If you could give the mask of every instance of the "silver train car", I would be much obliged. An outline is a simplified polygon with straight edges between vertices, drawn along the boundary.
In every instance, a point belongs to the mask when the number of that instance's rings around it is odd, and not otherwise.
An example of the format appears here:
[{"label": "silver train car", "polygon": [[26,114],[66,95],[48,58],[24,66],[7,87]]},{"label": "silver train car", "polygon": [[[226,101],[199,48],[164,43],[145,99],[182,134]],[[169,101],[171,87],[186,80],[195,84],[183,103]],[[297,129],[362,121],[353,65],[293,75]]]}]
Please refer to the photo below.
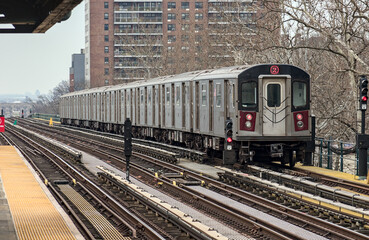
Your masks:
[{"label": "silver train car", "polygon": [[224,164],[245,163],[252,161],[279,161],[283,164],[288,163],[292,166],[298,161],[311,157],[311,153],[307,146],[311,139],[310,88],[310,76],[300,68],[291,65],[277,64],[260,64],[262,65],[238,66],[192,72],[117,85],[85,90],[71,93],[62,96],[60,106],[61,124],[65,124],[122,134],[124,127],[124,122],[128,117],[132,122],[133,137],[152,139],[157,141],[182,145],[196,150],[205,151],[211,156],[222,156]]}]

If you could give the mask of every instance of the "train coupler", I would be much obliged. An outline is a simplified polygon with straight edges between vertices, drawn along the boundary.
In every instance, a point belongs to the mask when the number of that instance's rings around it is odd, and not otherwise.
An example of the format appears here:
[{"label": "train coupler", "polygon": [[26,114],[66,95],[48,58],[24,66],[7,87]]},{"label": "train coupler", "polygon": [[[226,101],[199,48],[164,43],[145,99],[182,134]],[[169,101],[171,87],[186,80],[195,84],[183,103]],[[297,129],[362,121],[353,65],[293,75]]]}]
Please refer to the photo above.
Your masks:
[{"label": "train coupler", "polygon": [[270,147],[270,156],[274,158],[275,157],[283,157],[283,145],[281,144],[271,144]]}]

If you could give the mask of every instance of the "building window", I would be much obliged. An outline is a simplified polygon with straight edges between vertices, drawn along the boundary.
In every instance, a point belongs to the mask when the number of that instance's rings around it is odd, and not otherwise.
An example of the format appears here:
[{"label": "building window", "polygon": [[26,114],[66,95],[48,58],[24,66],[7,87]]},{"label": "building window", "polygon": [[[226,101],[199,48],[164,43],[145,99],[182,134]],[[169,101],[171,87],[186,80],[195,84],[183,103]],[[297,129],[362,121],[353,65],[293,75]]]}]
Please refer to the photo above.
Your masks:
[{"label": "building window", "polygon": [[175,31],[176,27],[176,25],[174,24],[168,24],[168,31]]},{"label": "building window", "polygon": [[105,85],[109,85],[109,80],[106,79],[105,81]]},{"label": "building window", "polygon": [[176,36],[174,35],[168,35],[168,43],[175,42],[176,40]]},{"label": "building window", "polygon": [[168,52],[170,52],[174,51],[175,47],[173,46],[168,46],[167,50],[168,48]]},{"label": "building window", "polygon": [[195,31],[199,31],[203,30],[203,25],[201,24],[195,24]]},{"label": "building window", "polygon": [[109,24],[104,24],[104,30],[107,30],[105,31],[109,30]]},{"label": "building window", "polygon": [[188,24],[182,24],[181,29],[184,31],[188,31],[190,29],[190,25]]},{"label": "building window", "polygon": [[109,75],[109,68],[104,68],[104,75]]},{"label": "building window", "polygon": [[174,13],[168,13],[168,20],[175,20],[176,18],[176,14]]},{"label": "building window", "polygon": [[109,41],[109,36],[108,35],[104,35],[104,41],[107,42]]},{"label": "building window", "polygon": [[203,18],[203,14],[201,13],[196,13],[195,15],[195,19],[198,20],[202,20]]},{"label": "building window", "polygon": [[108,2],[104,2],[104,7],[105,9],[109,8],[109,3]]},{"label": "building window", "polygon": [[176,7],[176,2],[168,2],[168,9],[175,9]]},{"label": "building window", "polygon": [[182,35],[181,37],[181,41],[184,42],[188,42],[189,40],[189,35]]},{"label": "building window", "polygon": [[182,13],[181,15],[181,19],[184,20],[189,20],[189,13]]},{"label": "building window", "polygon": [[109,19],[109,14],[108,13],[104,13],[104,19],[107,20]]},{"label": "building window", "polygon": [[104,63],[107,64],[109,64],[109,57],[105,57],[104,59]]},{"label": "building window", "polygon": [[104,48],[104,53],[109,53],[109,48],[110,47],[106,46]]},{"label": "building window", "polygon": [[189,9],[189,2],[181,2],[181,8],[184,9]]},{"label": "building window", "polygon": [[195,8],[198,9],[202,9],[203,7],[203,2],[195,2]]},{"label": "building window", "polygon": [[196,35],[195,38],[195,42],[198,43],[202,41],[202,36],[200,35]]}]

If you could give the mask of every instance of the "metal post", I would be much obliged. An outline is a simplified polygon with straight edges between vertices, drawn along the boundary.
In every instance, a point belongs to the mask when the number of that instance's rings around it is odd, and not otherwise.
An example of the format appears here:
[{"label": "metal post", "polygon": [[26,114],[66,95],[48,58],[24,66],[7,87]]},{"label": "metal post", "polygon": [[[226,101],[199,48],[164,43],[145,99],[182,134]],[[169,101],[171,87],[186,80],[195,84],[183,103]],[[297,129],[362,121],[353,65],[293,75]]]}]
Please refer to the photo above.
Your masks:
[{"label": "metal post", "polygon": [[364,134],[365,134],[365,110],[361,110],[362,114],[361,119],[361,133]]},{"label": "metal post", "polygon": [[341,141],[340,146],[340,151],[341,149],[340,154],[340,171],[343,172],[343,144]]},{"label": "metal post", "polygon": [[322,167],[322,162],[323,148],[323,139],[321,139],[320,142],[320,150],[319,163],[319,167]]},{"label": "metal post", "polygon": [[327,147],[328,145],[327,156],[327,169],[332,169],[332,165],[331,161],[332,163],[331,154],[331,148],[330,150],[331,146],[331,137],[328,141]]},{"label": "metal post", "polygon": [[129,178],[130,174],[129,169],[130,157],[132,154],[132,124],[129,118],[127,118],[124,123],[124,151],[126,159],[126,180],[129,181],[131,180]]},{"label": "metal post", "polygon": [[361,134],[357,134],[357,146],[359,150],[358,175],[360,179],[365,179],[367,176],[367,158],[368,144],[369,136],[365,134],[365,109],[362,109],[361,124]]}]

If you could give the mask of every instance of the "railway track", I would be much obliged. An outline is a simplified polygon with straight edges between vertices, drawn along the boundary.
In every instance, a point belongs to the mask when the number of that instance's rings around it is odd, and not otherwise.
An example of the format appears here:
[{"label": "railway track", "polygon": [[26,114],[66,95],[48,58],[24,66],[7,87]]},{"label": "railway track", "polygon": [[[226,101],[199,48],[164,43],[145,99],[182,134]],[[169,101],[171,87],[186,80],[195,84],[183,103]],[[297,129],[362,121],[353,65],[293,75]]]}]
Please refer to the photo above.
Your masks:
[{"label": "railway track", "polygon": [[[49,150],[45,148],[35,141],[9,127],[6,131],[14,136],[21,141],[26,142],[28,146],[21,146],[14,143],[22,152],[36,170],[59,201],[72,215],[87,239],[98,239],[100,238],[109,239],[166,239],[148,226],[141,220],[133,215],[123,206],[113,198],[104,190],[93,182],[79,170],[63,159]],[[98,207],[99,211],[95,210],[96,213],[94,219],[88,218],[93,214],[89,211],[85,215],[85,219],[80,216],[85,214],[81,210],[78,215],[75,211],[85,209],[92,204]],[[49,163],[38,158],[38,163],[32,160],[36,154],[47,158]],[[25,148],[32,149],[31,153],[25,150]],[[81,205],[82,199],[88,200]],[[49,166],[51,161],[54,167]],[[88,227],[84,224],[89,221]],[[77,198],[80,201],[72,201]],[[76,206],[77,202],[81,206]],[[101,216],[100,212],[104,213]]]},{"label": "railway track", "polygon": [[[187,170],[176,167],[168,163],[158,161],[157,159],[153,162],[161,166],[156,168],[160,169],[164,166],[167,168],[160,178],[162,180],[165,180],[165,185],[162,181],[160,185],[165,191],[170,192],[174,195],[180,195],[183,199],[182,193],[174,192],[179,190],[178,188],[172,184],[174,177],[172,176],[177,176],[177,181],[180,179],[186,179],[182,182],[201,182],[215,191],[221,192],[225,195],[231,196],[239,201],[247,202],[251,205],[256,205],[254,204],[262,201],[260,199],[252,200],[248,199],[238,191],[241,190],[234,189],[230,191],[231,187],[220,184],[216,181],[209,179]],[[333,224],[324,225],[324,222],[318,222],[312,218],[309,220],[302,217],[307,215],[305,214],[300,214],[301,216],[287,208],[276,205],[272,206],[268,209],[260,207],[268,204],[265,203],[257,206],[263,211],[270,212],[274,209],[282,209],[279,211],[274,211],[271,215],[279,216],[290,219],[290,221],[298,225],[304,226],[305,228],[318,233],[323,236],[329,236],[330,239],[368,239],[364,236],[341,228],[342,227],[331,225]],[[227,219],[222,219],[236,225],[240,223],[240,219],[230,221],[229,216],[221,216],[220,218],[229,218]],[[197,198],[198,193],[193,193],[191,196],[187,197],[189,203],[190,201]],[[124,168],[124,164],[119,157],[115,157],[120,161],[114,164]],[[145,178],[152,179],[152,169]],[[219,206],[223,205],[215,200],[216,199],[211,199],[212,202]],[[243,226],[246,232],[249,230],[247,225]],[[182,188],[186,188],[185,184],[180,184]],[[145,173],[143,172],[138,173],[142,177]],[[204,206],[203,209],[209,209],[209,206]],[[141,171],[138,169],[134,169],[134,171]],[[206,197],[200,196],[205,200],[206,200]],[[111,156],[111,160],[116,159]],[[186,191],[191,192],[187,188]],[[220,212],[218,208],[216,212]],[[250,218],[250,216],[246,216],[246,218]],[[232,211],[238,212],[233,209]],[[296,236],[290,236],[293,238]]]}]

